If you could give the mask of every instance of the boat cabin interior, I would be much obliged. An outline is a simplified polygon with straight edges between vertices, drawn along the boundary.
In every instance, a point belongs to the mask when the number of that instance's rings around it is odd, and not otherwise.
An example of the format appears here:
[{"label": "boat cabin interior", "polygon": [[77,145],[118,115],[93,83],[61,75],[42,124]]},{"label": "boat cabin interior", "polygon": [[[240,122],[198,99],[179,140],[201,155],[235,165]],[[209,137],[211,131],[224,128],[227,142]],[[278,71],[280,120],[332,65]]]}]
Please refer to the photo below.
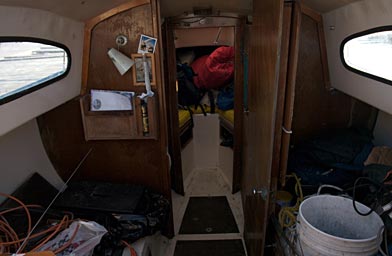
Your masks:
[{"label": "boat cabin interior", "polygon": [[140,0],[34,0],[0,0],[0,255],[118,255],[163,256],[223,255],[227,256],[298,255],[387,255],[392,251],[392,61],[392,0],[216,0],[212,1]]}]

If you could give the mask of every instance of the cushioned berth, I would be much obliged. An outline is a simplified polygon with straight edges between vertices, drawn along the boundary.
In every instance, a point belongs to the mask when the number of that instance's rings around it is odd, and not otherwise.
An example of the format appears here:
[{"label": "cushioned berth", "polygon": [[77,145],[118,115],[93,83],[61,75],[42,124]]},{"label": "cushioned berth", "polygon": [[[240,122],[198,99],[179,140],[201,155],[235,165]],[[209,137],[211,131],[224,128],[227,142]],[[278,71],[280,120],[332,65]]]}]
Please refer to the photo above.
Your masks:
[{"label": "cushioned berth", "polygon": [[234,131],[234,109],[230,109],[232,110],[228,110],[224,111],[220,110],[218,111],[219,115],[220,122],[220,126],[227,130],[227,131],[233,135]]},{"label": "cushioned berth", "polygon": [[179,109],[178,111],[179,125],[179,129],[181,145],[182,148],[188,143],[193,136],[192,128],[193,130],[193,128],[191,116],[189,111],[187,110]]}]

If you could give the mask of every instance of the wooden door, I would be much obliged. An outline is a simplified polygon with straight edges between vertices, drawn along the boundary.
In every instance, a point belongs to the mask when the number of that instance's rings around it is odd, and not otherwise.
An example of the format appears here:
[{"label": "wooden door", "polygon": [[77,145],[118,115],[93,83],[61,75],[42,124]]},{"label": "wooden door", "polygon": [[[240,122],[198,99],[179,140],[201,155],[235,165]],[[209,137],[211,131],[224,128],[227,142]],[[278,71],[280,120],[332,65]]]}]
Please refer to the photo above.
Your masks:
[{"label": "wooden door", "polygon": [[[297,11],[298,7],[297,2],[286,2],[284,6],[283,23],[282,38],[280,58],[279,83],[277,103],[275,127],[274,146],[272,166],[272,173],[271,182],[273,188],[277,188],[280,176],[283,175],[280,168],[281,153],[284,135],[289,135],[290,131],[284,126],[285,116],[284,117],[286,105],[292,106],[290,104],[286,104],[286,101],[291,101],[293,96],[290,90],[294,86],[293,82],[288,88],[288,71],[296,67],[296,55],[290,55],[291,49],[296,47],[297,43],[296,31],[292,31],[292,24],[296,24],[297,16],[292,13]],[[271,207],[271,213],[275,207]],[[271,205],[276,202],[271,202]],[[293,60],[294,57],[295,63]]]},{"label": "wooden door", "polygon": [[244,43],[243,43],[245,20],[241,19],[240,23],[235,28],[236,37],[235,40],[235,66],[234,89],[235,93],[234,104],[234,114],[235,118],[234,123],[234,130],[233,161],[233,168],[232,191],[233,194],[238,192],[241,188],[241,180],[242,170],[241,172],[242,164],[242,138],[243,131],[242,133],[243,99],[243,93],[244,71],[243,60],[241,54],[243,51]]},{"label": "wooden door", "polygon": [[345,95],[336,93],[331,96],[327,56],[323,27],[322,16],[309,8],[305,4],[293,3],[293,14],[289,53],[289,63],[287,69],[287,84],[281,144],[281,148],[278,169],[279,167],[281,185],[285,187],[287,166],[290,145],[313,136],[323,130],[339,127],[346,127],[349,119],[351,109],[350,102]]},{"label": "wooden door", "polygon": [[171,177],[171,188],[177,193],[181,195],[185,195],[183,180],[181,154],[181,146],[178,113],[176,86],[176,55],[174,42],[173,29],[167,20],[163,25],[164,42],[166,50],[165,51],[165,60],[164,64],[165,72],[165,88],[166,96],[167,114],[168,136],[168,148],[171,159],[171,167],[170,171]]},{"label": "wooden door", "polygon": [[[243,172],[242,190],[245,224],[244,237],[249,256],[259,256],[263,254],[268,215],[268,209],[271,185],[271,171],[274,142],[278,87],[282,30],[283,16],[283,0],[253,1],[253,23],[250,36],[249,61],[248,106],[248,110],[244,116]],[[255,194],[253,190],[262,192]]]}]

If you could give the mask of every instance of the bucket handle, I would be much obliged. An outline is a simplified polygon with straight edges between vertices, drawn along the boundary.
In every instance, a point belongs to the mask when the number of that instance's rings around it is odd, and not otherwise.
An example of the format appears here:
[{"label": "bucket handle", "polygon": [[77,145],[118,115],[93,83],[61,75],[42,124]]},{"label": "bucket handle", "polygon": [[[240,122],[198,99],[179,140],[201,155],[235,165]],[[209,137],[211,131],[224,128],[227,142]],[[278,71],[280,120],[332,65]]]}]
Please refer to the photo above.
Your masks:
[{"label": "bucket handle", "polygon": [[[377,235],[377,241],[379,241],[383,239],[382,237],[385,231],[386,232],[385,228],[383,227],[385,226],[381,226],[379,231]],[[382,254],[380,255],[386,256],[390,254],[386,254],[382,249],[381,245],[380,245],[378,251]],[[385,234],[386,236],[386,233]]]},{"label": "bucket handle", "polygon": [[322,189],[325,188],[332,188],[337,190],[341,192],[345,192],[344,191],[342,188],[332,185],[331,185],[326,184],[322,185],[318,188],[317,195],[320,195]]}]

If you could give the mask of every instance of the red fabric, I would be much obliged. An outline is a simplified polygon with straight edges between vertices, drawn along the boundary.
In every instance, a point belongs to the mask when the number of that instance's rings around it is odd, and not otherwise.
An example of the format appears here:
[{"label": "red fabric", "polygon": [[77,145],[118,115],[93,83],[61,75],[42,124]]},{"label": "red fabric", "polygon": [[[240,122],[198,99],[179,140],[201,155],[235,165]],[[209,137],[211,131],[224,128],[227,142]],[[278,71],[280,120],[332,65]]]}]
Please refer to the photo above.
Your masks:
[{"label": "red fabric", "polygon": [[217,89],[227,85],[233,78],[234,74],[234,47],[229,47],[223,46],[218,48],[208,56],[203,56],[194,61],[191,66],[196,74],[194,78],[194,83],[198,88],[213,89]]}]

